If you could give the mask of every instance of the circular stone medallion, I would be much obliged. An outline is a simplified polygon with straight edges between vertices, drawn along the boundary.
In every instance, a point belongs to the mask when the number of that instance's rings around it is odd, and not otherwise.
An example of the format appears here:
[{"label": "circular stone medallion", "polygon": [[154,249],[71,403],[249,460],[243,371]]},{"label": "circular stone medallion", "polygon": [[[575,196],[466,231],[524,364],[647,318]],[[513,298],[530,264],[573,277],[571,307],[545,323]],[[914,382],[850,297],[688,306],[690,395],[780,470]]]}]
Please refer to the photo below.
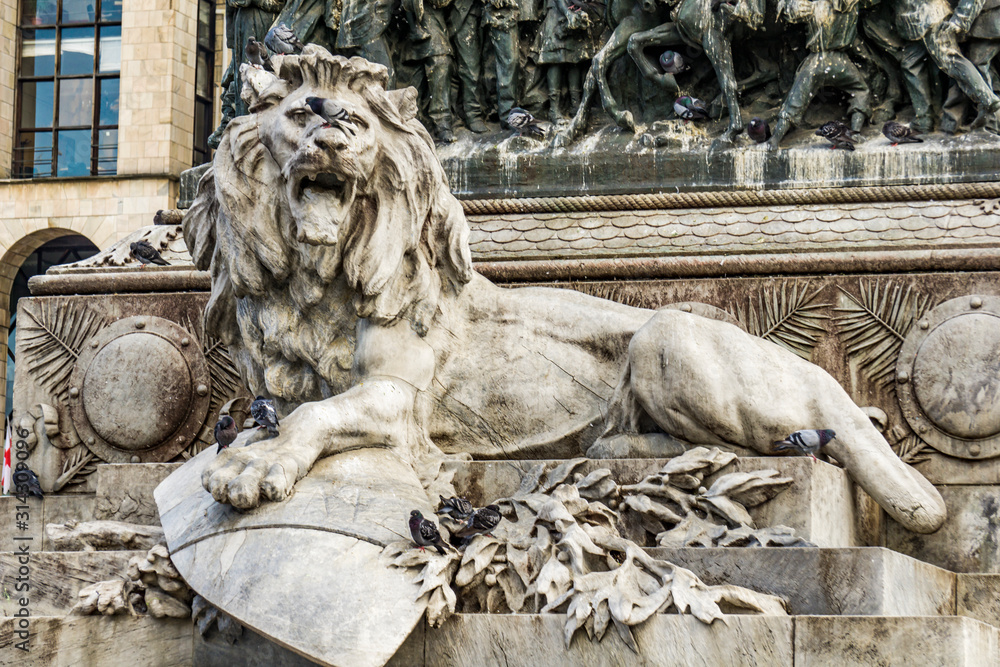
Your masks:
[{"label": "circular stone medallion", "polygon": [[897,364],[897,393],[904,416],[917,434],[929,444],[943,453],[963,458],[986,458],[1000,455],[1000,297],[967,296],[945,302],[932,310],[914,325],[904,341]]},{"label": "circular stone medallion", "polygon": [[201,427],[210,402],[210,383],[207,365],[199,345],[191,345],[191,333],[171,321],[151,316],[123,318],[102,330],[84,347],[73,370],[69,395],[70,413],[82,441],[101,459],[114,463],[168,461],[189,445]]}]

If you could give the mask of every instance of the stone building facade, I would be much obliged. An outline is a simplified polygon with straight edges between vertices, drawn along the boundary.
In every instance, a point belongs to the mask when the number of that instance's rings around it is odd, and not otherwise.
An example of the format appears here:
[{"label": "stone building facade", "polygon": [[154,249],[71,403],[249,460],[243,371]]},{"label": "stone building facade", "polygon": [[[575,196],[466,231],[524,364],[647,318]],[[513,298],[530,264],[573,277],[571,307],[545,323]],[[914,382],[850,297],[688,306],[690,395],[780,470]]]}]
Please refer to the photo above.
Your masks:
[{"label": "stone building facade", "polygon": [[[218,122],[217,82],[227,62],[223,25],[224,3],[213,0],[34,0],[0,0],[0,339],[0,363],[8,363],[8,328],[13,310],[10,297],[13,281],[27,258],[47,242],[63,237],[81,235],[102,250],[139,228],[151,224],[156,211],[176,206],[181,172],[206,158],[196,145],[195,126],[213,128]],[[86,117],[96,107],[86,132],[94,131],[89,170],[85,164],[64,163],[70,152],[63,144],[51,150],[53,139],[64,144],[81,130],[62,130],[62,126],[80,124],[71,115]],[[84,78],[64,78],[67,72]],[[195,120],[197,112],[210,117]]]}]

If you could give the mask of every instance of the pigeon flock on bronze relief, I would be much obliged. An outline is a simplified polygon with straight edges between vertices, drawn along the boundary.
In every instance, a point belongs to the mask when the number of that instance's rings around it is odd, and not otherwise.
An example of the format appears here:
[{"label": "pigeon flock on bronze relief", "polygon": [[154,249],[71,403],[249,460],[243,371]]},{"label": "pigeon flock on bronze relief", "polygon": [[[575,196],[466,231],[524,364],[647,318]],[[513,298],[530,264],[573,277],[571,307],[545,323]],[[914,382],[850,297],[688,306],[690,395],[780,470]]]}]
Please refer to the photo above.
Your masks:
[{"label": "pigeon flock on bronze relief", "polygon": [[[601,3],[566,0],[417,0],[333,3],[227,0],[234,33],[232,65],[223,83],[223,122],[209,142],[216,144],[230,119],[247,111],[241,107],[238,70],[241,62],[270,69],[269,56],[300,53],[305,43],[315,43],[338,55],[360,55],[389,68],[391,86],[417,88],[421,120],[439,144],[455,142],[460,128],[494,143],[513,135],[532,138],[525,146],[543,143],[564,147],[610,121],[623,129],[640,131],[658,121],[699,121],[712,139],[775,151],[791,130],[800,129],[798,142],[816,142],[812,131],[831,120],[845,124],[856,136],[833,139],[833,147],[852,151],[861,134],[885,147],[917,142],[909,138],[937,131],[948,134],[979,129],[1000,132],[992,59],[1000,50],[1000,7],[972,0],[733,0],[607,0]],[[752,117],[760,120],[752,133],[743,133]],[[693,112],[684,100],[706,101]],[[607,118],[591,115],[599,102]],[[897,142],[898,127],[911,130]],[[531,119],[530,128],[510,122]],[[767,124],[766,138],[761,141],[760,124]],[[881,127],[889,142],[877,138]]]}]

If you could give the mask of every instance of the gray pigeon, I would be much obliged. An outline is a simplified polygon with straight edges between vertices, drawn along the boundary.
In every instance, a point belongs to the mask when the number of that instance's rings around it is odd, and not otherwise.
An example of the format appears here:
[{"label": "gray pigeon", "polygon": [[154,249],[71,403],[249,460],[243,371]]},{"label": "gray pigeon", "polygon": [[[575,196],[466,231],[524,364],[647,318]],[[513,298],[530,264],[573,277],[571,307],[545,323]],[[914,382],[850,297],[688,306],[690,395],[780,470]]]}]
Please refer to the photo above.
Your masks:
[{"label": "gray pigeon", "polygon": [[160,253],[147,241],[143,239],[130,244],[130,255],[139,261],[142,269],[147,264],[151,263],[157,265],[169,265],[169,263],[160,256]]},{"label": "gray pigeon", "polygon": [[410,514],[408,525],[412,539],[422,551],[426,547],[433,547],[441,554],[445,554],[445,547],[439,531],[436,524],[432,521],[423,518],[422,514],[417,510],[413,510]]},{"label": "gray pigeon", "polygon": [[353,136],[356,134],[356,126],[351,121],[350,113],[338,103],[334,100],[323,98],[310,96],[305,98],[304,104],[314,113],[322,118],[328,127],[335,126],[349,133]]},{"label": "gray pigeon", "polygon": [[477,509],[470,514],[465,525],[455,533],[455,537],[465,539],[467,542],[477,535],[482,534],[490,535],[490,533],[499,523],[502,518],[498,505],[490,505],[486,507]]},{"label": "gray pigeon", "polygon": [[518,136],[522,136],[527,133],[531,136],[536,136],[540,138],[544,138],[545,132],[540,126],[538,121],[531,113],[524,109],[519,107],[513,107],[508,115],[507,122],[508,126],[518,131]]},{"label": "gray pigeon", "polygon": [[768,123],[759,117],[752,118],[747,127],[747,134],[754,142],[759,144],[767,141],[771,136],[771,132]]},{"label": "gray pigeon", "polygon": [[853,131],[849,126],[842,122],[834,120],[826,123],[816,130],[815,134],[823,137],[832,143],[831,149],[841,149],[854,151],[854,143],[860,135],[860,133]]},{"label": "gray pigeon", "polygon": [[467,499],[459,497],[454,497],[446,499],[439,495],[439,498],[441,502],[440,506],[435,513],[439,515],[447,515],[460,522],[465,522],[472,513],[474,509],[471,503]]},{"label": "gray pigeon", "polygon": [[687,70],[690,68],[685,61],[681,54],[671,50],[667,50],[662,53],[659,58],[659,63],[666,74],[676,74]]},{"label": "gray pigeon", "polygon": [[817,460],[815,455],[821,448],[834,439],[836,435],[834,431],[829,429],[819,430],[800,430],[793,433],[783,440],[773,443],[775,451],[795,451],[811,456],[813,460]]},{"label": "gray pigeon", "polygon": [[918,134],[908,126],[892,121],[884,123],[882,130],[883,135],[890,141],[892,146],[896,146],[901,143],[922,143],[923,139],[919,138]]},{"label": "gray pigeon", "polygon": [[44,497],[37,475],[31,470],[27,468],[14,471],[13,480],[16,495],[32,495],[40,498]]},{"label": "gray pigeon", "polygon": [[237,436],[238,432],[235,420],[230,415],[225,415],[220,418],[215,426],[214,433],[218,445],[217,454],[230,446]]},{"label": "gray pigeon", "polygon": [[700,120],[709,118],[709,114],[702,100],[688,96],[683,96],[676,99],[673,107],[676,114],[681,118],[687,121],[694,120]]},{"label": "gray pigeon", "polygon": [[273,71],[269,58],[265,50],[263,45],[256,41],[253,36],[249,36],[244,51],[245,56],[248,62],[257,68],[269,71]]},{"label": "gray pigeon", "polygon": [[250,406],[250,412],[251,416],[259,426],[257,428],[266,428],[268,432],[271,436],[277,436],[279,423],[274,406],[272,401],[261,396],[257,396]]},{"label": "gray pigeon", "polygon": [[301,53],[304,47],[303,43],[294,34],[284,23],[272,26],[265,37],[264,42],[267,48],[273,53],[285,55]]}]

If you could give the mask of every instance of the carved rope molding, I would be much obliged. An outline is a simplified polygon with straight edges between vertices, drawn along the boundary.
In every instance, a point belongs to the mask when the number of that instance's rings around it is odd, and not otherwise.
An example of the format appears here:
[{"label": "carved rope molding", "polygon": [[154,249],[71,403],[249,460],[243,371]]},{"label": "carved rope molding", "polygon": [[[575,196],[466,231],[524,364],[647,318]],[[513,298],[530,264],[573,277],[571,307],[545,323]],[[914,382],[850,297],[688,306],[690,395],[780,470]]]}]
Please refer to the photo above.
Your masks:
[{"label": "carved rope molding", "polygon": [[596,196],[465,200],[461,202],[466,215],[488,215],[492,214],[646,210],[680,208],[784,205],[835,204],[995,198],[1000,197],[1000,182],[983,182],[901,186],[856,187],[850,188],[818,188],[787,190],[763,190],[636,194]]}]

